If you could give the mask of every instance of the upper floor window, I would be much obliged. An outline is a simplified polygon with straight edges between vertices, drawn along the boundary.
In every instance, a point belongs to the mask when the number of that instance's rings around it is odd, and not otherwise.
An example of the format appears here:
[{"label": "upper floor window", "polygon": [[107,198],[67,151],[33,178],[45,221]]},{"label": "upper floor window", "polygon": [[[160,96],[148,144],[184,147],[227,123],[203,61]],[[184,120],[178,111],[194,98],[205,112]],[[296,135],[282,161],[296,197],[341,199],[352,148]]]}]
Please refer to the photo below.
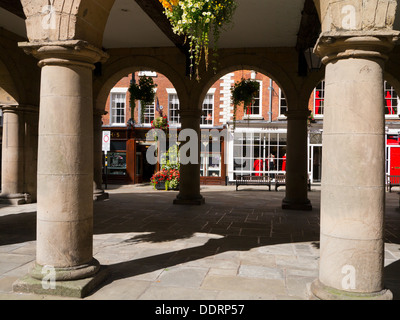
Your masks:
[{"label": "upper floor window", "polygon": [[258,93],[254,99],[253,98],[252,105],[247,110],[247,115],[261,115],[262,101],[261,97],[262,89],[262,82],[260,81],[258,81],[260,85],[258,92]]},{"label": "upper floor window", "polygon": [[126,121],[125,117],[126,109],[126,91],[125,93],[121,92],[111,92],[110,103],[110,109],[111,113],[110,122],[111,125],[125,125]]},{"label": "upper floor window", "polygon": [[[140,123],[145,124],[151,124],[155,117],[155,103],[151,103],[153,104],[145,105],[145,109],[143,113],[143,121]],[[140,108],[144,107],[141,105],[140,105]],[[140,115],[142,110],[140,109]],[[139,119],[141,118],[139,115]]]},{"label": "upper floor window", "polygon": [[180,108],[178,96],[176,93],[170,93],[168,94],[169,108],[169,122],[170,124],[175,125],[180,124],[180,115],[179,110]]},{"label": "upper floor window", "polygon": [[317,86],[314,90],[314,116],[322,116],[324,113],[324,106],[325,86],[325,82],[323,79]]},{"label": "upper floor window", "polygon": [[384,88],[385,108],[385,115],[388,116],[393,116],[397,117],[398,115],[398,104],[399,98],[393,86],[386,81],[384,83]]},{"label": "upper floor window", "polygon": [[285,115],[288,110],[288,108],[286,98],[282,90],[280,88],[279,91],[279,116],[285,116]]},{"label": "upper floor window", "polygon": [[205,97],[203,102],[202,109],[201,121],[200,124],[203,125],[213,125],[213,121],[214,101],[214,94],[215,90],[211,90]]}]

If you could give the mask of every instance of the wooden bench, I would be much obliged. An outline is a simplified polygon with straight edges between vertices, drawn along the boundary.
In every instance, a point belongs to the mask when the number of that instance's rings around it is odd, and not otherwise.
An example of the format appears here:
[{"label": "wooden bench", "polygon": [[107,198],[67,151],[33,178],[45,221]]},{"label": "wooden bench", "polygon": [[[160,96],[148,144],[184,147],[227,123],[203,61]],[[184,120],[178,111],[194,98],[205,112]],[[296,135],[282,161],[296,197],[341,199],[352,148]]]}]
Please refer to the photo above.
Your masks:
[{"label": "wooden bench", "polygon": [[238,189],[239,185],[265,185],[269,187],[269,192],[271,189],[271,179],[269,176],[263,175],[258,176],[244,175],[237,175],[236,178],[236,192]]},{"label": "wooden bench", "polygon": [[392,187],[396,186],[400,186],[400,176],[398,175],[387,175],[387,182],[386,180],[387,191],[391,192]]},{"label": "wooden bench", "polygon": [[[276,174],[275,177],[275,191],[278,191],[279,186],[283,186],[286,185],[286,174]],[[311,191],[311,181],[309,177],[308,176],[308,181],[307,183],[308,187],[308,191]]]}]

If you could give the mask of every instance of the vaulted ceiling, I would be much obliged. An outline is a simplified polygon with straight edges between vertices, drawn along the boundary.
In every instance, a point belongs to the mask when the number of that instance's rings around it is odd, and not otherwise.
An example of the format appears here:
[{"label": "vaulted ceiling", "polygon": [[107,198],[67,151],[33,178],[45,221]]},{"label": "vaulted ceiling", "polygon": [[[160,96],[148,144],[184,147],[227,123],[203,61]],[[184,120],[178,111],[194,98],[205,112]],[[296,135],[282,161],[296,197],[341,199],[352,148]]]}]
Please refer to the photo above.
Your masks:
[{"label": "vaulted ceiling", "polygon": [[[312,0],[237,0],[238,6],[234,16],[234,23],[222,33],[219,43],[219,48],[262,47],[294,47],[299,46],[303,48],[314,44],[319,31],[319,24],[314,5]],[[162,8],[158,0],[116,0],[111,12],[105,29],[103,43],[103,48],[152,47],[183,46],[183,39],[173,34],[168,21],[162,13]],[[0,26],[26,38],[26,32],[22,7],[20,2],[16,0],[0,0]]]}]

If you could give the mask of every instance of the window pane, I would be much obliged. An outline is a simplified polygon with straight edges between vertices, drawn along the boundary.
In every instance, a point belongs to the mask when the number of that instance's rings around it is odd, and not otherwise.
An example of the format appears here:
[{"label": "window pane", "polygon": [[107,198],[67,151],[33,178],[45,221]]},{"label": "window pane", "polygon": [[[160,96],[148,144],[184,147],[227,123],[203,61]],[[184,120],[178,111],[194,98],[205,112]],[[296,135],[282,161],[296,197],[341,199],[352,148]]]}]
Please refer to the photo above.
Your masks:
[{"label": "window pane", "polygon": [[126,94],[122,93],[111,93],[111,124],[124,124],[125,122],[125,108]]},{"label": "window pane", "polygon": [[384,87],[385,107],[385,114],[390,115],[397,115],[398,113],[398,96],[393,86],[386,81],[384,83]]},{"label": "window pane", "polygon": [[317,115],[323,115],[324,111],[324,100],[325,82],[323,81],[321,81],[317,86],[314,91],[314,114]]}]

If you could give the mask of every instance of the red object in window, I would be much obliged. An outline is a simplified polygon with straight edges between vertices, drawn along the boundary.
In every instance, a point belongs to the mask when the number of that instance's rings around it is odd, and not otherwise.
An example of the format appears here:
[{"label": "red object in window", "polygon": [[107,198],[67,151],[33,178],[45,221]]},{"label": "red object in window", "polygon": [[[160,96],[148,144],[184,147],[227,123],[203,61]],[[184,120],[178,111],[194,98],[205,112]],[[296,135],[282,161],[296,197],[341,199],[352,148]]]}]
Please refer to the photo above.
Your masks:
[{"label": "red object in window", "polygon": [[321,102],[322,100],[319,95],[320,95],[320,92],[318,91],[316,91],[315,100],[315,114],[320,114],[319,111],[319,107],[321,106]]},{"label": "red object in window", "polygon": [[286,171],[286,155],[283,156],[282,171]]},{"label": "red object in window", "polygon": [[[262,171],[263,169],[263,161],[260,159],[256,159],[254,162],[254,170],[257,171]],[[262,174],[258,173],[255,173],[256,176],[260,176]]]},{"label": "red object in window", "polygon": [[246,113],[248,115],[252,114],[251,106],[250,104],[247,108]]},{"label": "red object in window", "polygon": [[390,114],[394,114],[394,112],[392,106],[391,100],[392,96],[391,96],[389,91],[387,91],[385,99],[386,101],[386,105],[388,109],[388,113]]}]

